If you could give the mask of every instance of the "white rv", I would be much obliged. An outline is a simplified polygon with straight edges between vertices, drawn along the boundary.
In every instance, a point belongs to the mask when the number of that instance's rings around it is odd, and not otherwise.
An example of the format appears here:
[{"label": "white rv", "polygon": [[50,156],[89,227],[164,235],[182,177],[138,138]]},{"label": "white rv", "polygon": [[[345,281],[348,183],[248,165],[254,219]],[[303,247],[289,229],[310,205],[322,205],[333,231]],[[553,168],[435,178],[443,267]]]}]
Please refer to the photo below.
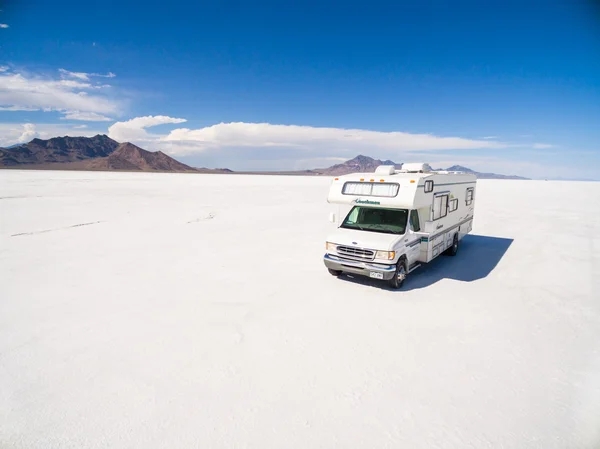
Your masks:
[{"label": "white rv", "polygon": [[353,174],[334,178],[329,191],[328,202],[338,205],[337,213],[331,213],[330,220],[338,225],[337,229],[327,237],[324,263],[332,275],[338,276],[344,272],[362,275],[388,281],[393,288],[399,288],[409,273],[443,253],[453,255],[457,253],[460,240],[472,229],[476,191],[476,179],[475,175],[458,172],[432,171],[428,164],[404,164],[401,171],[392,166],[379,166],[374,173]]}]

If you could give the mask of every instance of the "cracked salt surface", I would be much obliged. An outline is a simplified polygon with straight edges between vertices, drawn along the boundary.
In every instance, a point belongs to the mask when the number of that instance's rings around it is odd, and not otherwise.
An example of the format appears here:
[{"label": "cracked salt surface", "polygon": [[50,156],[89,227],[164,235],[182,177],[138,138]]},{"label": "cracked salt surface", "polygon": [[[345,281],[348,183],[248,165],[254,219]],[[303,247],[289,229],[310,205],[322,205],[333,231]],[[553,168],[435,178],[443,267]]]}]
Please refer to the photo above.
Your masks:
[{"label": "cracked salt surface", "polygon": [[[479,181],[473,235],[466,237],[456,258],[441,258],[411,274],[401,292],[384,289],[373,280],[330,277],[321,261],[324,239],[328,231],[327,178],[27,171],[0,171],[2,197],[21,197],[0,202],[0,446],[10,448],[308,448],[599,448],[600,444],[600,248],[599,183]],[[10,238],[19,233],[98,222],[103,224]]]},{"label": "cracked salt surface", "polygon": [[85,223],[81,223],[68,226],[60,228],[52,229],[41,230],[39,231],[25,232],[13,234],[10,236],[13,237],[28,235],[32,235],[50,232],[68,229],[92,225],[100,223],[102,223],[102,221],[94,221],[96,222]]}]

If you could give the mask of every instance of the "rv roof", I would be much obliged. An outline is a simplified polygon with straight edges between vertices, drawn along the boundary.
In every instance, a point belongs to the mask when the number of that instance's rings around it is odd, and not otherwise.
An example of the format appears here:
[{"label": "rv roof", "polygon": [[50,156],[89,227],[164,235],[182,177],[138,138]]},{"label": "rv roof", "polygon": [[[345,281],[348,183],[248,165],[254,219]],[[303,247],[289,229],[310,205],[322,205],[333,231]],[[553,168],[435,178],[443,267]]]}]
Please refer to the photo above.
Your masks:
[{"label": "rv roof", "polygon": [[395,179],[418,179],[428,177],[439,173],[434,172],[420,173],[403,173],[397,172],[393,174],[385,175],[380,174],[382,173],[369,173],[354,173],[346,175],[339,177],[348,180],[372,179],[384,177],[392,177]]}]

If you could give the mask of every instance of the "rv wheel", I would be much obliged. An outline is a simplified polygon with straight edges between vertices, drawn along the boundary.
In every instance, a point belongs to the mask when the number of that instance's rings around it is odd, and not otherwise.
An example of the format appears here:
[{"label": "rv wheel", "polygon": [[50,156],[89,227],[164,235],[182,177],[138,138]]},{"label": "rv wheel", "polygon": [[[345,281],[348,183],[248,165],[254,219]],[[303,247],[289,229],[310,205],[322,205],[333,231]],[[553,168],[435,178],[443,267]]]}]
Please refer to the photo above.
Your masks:
[{"label": "rv wheel", "polygon": [[405,259],[402,259],[398,262],[396,270],[393,277],[388,281],[391,288],[395,289],[399,289],[403,284],[407,276],[406,261]]},{"label": "rv wheel", "polygon": [[328,272],[332,275],[337,277],[341,275],[342,273],[342,271],[338,270],[328,269]]},{"label": "rv wheel", "polygon": [[446,254],[450,256],[454,256],[457,254],[458,250],[459,243],[458,234],[455,234],[454,237],[452,246],[446,251]]}]

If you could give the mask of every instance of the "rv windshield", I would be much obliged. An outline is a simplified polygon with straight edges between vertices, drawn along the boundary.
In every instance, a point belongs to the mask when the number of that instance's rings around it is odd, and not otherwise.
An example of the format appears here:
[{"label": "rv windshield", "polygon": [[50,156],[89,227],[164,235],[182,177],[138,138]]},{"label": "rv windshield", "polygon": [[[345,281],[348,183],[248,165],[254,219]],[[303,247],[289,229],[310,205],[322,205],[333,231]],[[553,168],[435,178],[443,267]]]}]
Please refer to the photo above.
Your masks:
[{"label": "rv windshield", "polygon": [[358,206],[354,206],[343,222],[340,228],[352,229],[393,234],[404,234],[406,229],[408,210],[404,209],[392,209],[378,208]]}]

